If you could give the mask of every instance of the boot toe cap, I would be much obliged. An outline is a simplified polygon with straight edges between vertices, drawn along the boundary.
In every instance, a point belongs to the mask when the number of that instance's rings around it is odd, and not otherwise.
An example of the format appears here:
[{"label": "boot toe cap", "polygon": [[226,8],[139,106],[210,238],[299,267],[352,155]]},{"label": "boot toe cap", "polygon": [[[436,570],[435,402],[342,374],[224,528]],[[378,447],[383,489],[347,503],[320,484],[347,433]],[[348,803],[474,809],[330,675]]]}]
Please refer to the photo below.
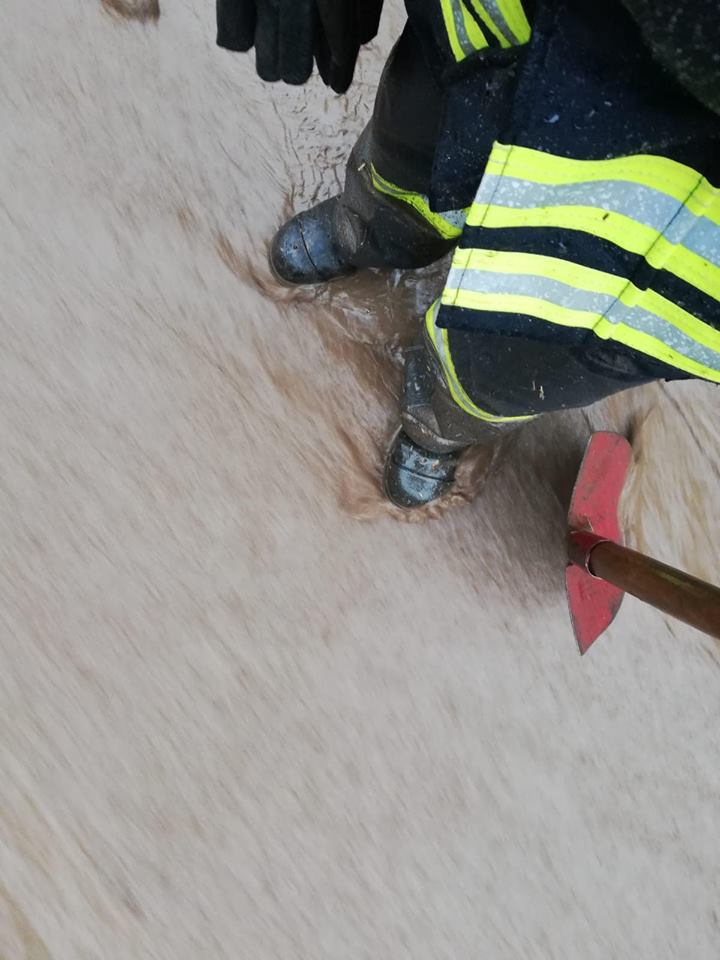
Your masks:
[{"label": "boot toe cap", "polygon": [[294,284],[313,282],[317,272],[314,264],[310,258],[304,240],[299,217],[293,217],[276,233],[271,244],[269,255],[269,260],[271,268],[278,279],[285,283]]},{"label": "boot toe cap", "polygon": [[272,242],[269,255],[271,269],[282,282],[292,284],[311,284],[323,282],[355,272],[355,268],[344,260],[339,250],[336,237],[333,212],[334,198],[310,210],[298,214],[285,223],[276,234]]},{"label": "boot toe cap", "polygon": [[414,443],[401,432],[393,443],[386,462],[383,486],[387,496],[393,504],[407,510],[421,507],[433,502],[448,494],[453,486],[457,464],[459,458],[457,453],[435,454],[425,450]]}]

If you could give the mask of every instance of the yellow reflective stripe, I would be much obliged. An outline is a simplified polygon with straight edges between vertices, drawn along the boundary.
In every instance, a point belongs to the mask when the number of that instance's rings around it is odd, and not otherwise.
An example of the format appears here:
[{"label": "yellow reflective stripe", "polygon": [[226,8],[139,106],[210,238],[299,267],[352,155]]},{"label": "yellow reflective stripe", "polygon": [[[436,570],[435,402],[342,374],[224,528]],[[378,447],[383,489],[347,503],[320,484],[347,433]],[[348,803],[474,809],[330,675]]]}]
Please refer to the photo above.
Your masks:
[{"label": "yellow reflective stripe", "polygon": [[452,270],[480,270],[497,273],[521,274],[547,277],[586,290],[618,297],[629,282],[621,277],[551,256],[529,253],[466,248],[458,248],[455,252],[452,263]]},{"label": "yellow reflective stripe", "polygon": [[615,180],[636,183],[664,193],[683,203],[693,212],[720,224],[720,202],[718,191],[703,177],[690,167],[667,158],[651,155],[640,155],[602,160],[578,160],[561,157],[528,148],[495,143],[486,167],[486,173],[513,177],[532,182],[548,184],[563,184]]},{"label": "yellow reflective stripe", "polygon": [[[659,156],[637,156],[599,161],[572,160],[529,149],[496,144],[466,224],[483,228],[546,227],[580,231],[605,240],[644,259],[651,267],[668,271],[715,299],[720,301],[720,259],[717,255],[720,220],[720,192],[695,170]],[[514,313],[560,325],[590,330],[598,337],[616,341],[698,377],[720,383],[720,332],[652,289],[640,289],[627,279],[557,258],[536,254],[483,250],[457,250],[443,296],[442,304],[489,312]]]},{"label": "yellow reflective stripe", "polygon": [[441,0],[441,7],[446,31],[451,49],[456,61],[460,62],[465,58],[465,54],[461,46],[457,33],[453,6],[451,0]]},{"label": "yellow reflective stripe", "polygon": [[535,415],[504,417],[492,414],[476,405],[471,399],[464,389],[457,374],[449,344],[448,331],[437,327],[436,322],[440,301],[436,301],[429,309],[426,314],[426,329],[442,367],[446,383],[453,399],[461,409],[470,415],[489,423],[499,423],[520,422],[535,419]]},{"label": "yellow reflective stripe", "polygon": [[709,367],[679,353],[665,343],[646,333],[620,325],[614,324],[606,320],[602,320],[593,329],[594,334],[603,339],[616,341],[688,373],[693,376],[720,384],[720,370]]},{"label": "yellow reflective stripe", "polygon": [[496,0],[497,4],[503,15],[507,23],[519,44],[527,43],[530,39],[531,35],[531,28],[526,16],[521,0]]},{"label": "yellow reflective stripe", "polygon": [[562,307],[534,297],[503,294],[481,293],[470,291],[446,289],[442,299],[443,304],[490,312],[501,312],[525,315],[563,326],[588,329],[600,338],[619,342],[697,377],[720,383],[720,370],[709,367],[679,353],[662,341],[644,332],[605,320],[600,315]]},{"label": "yellow reflective stripe", "polygon": [[478,50],[488,47],[488,43],[481,29],[462,0],[441,0],[441,7],[444,23],[450,46],[454,57],[458,63]]},{"label": "yellow reflective stripe", "polygon": [[462,252],[454,258],[443,300],[445,304],[482,309],[508,309],[508,296],[517,305],[551,322],[594,330],[598,335],[632,344],[648,351],[647,343],[654,343],[651,354],[684,368],[690,363],[707,377],[709,369],[715,371],[709,378],[717,380],[720,373],[720,332],[653,290],[640,289],[626,279],[556,258],[532,254],[475,250]]},{"label": "yellow reflective stripe", "polygon": [[400,187],[383,178],[371,163],[370,167],[371,177],[373,185],[378,191],[408,204],[434,228],[443,238],[448,240],[455,239],[461,235],[463,228],[445,218],[442,213],[438,213],[431,210],[426,197],[418,193],[404,190]]},{"label": "yellow reflective stripe", "polygon": [[717,300],[720,300],[720,269],[697,254],[685,248],[681,245],[672,244],[662,236],[658,236],[652,248],[645,254],[645,258],[650,265],[656,269],[663,269],[686,281]]},{"label": "yellow reflective stripe", "polygon": [[[720,332],[673,302],[651,289],[643,290],[630,283],[618,299],[627,306],[638,306],[660,317],[680,330],[698,343],[720,354]],[[720,372],[716,371],[716,377],[720,376]]]},{"label": "yellow reflective stripe", "polygon": [[554,206],[531,208],[519,208],[499,206],[488,204],[473,204],[467,219],[468,226],[487,227],[555,227],[580,230],[611,241],[636,254],[645,255],[657,240],[657,231],[622,214],[594,207],[572,206]]},{"label": "yellow reflective stripe", "polygon": [[462,4],[462,16],[468,38],[475,51],[488,47],[488,42],[480,27],[475,20],[470,12]]},{"label": "yellow reflective stripe", "polygon": [[538,318],[562,326],[592,329],[601,317],[591,312],[564,307],[536,297],[503,293],[481,292],[446,287],[443,293],[442,300],[443,305],[461,307],[489,312],[514,313]]},{"label": "yellow reflective stripe", "polygon": [[503,48],[524,44],[529,41],[531,34],[531,29],[522,5],[518,0],[470,0],[471,5],[481,20],[497,39]]},{"label": "yellow reflective stripe", "polygon": [[669,242],[653,228],[638,222],[623,214],[594,207],[559,206],[525,209],[473,204],[467,219],[468,226],[499,227],[552,227],[579,230],[607,240],[628,251],[644,257],[650,265],[657,269],[665,269],[716,299],[720,299],[720,269],[703,258],[681,246]]},{"label": "yellow reflective stripe", "polygon": [[496,38],[503,48],[507,48],[511,46],[511,42],[502,31],[479,0],[470,0],[472,6],[478,16],[486,27]]},{"label": "yellow reflective stripe", "polygon": [[[536,254],[475,249],[457,249],[453,258],[451,276],[457,271],[475,270],[488,273],[522,275],[554,280],[580,290],[612,297],[627,307],[636,307],[664,320],[698,343],[720,354],[720,332],[655,291],[639,288],[627,279],[592,268],[554,257]],[[584,316],[603,316],[599,314],[587,314],[583,311],[572,311],[580,320],[577,326],[587,326]],[[614,330],[623,325],[610,323],[610,327]],[[443,303],[451,302],[443,296]],[[567,313],[564,317],[568,318],[573,314]]]}]

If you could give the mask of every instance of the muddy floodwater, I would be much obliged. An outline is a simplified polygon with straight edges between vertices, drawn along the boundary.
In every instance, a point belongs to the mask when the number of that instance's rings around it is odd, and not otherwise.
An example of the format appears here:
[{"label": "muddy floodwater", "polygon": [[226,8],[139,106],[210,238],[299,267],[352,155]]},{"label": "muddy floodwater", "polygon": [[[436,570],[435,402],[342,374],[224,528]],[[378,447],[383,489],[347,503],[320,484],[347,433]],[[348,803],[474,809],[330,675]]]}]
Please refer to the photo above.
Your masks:
[{"label": "muddy floodwater", "polygon": [[383,447],[395,424],[400,352],[444,282],[442,264],[421,273],[377,273],[300,294],[273,285],[265,263],[268,238],[287,215],[337,191],[346,155],[368,117],[383,57],[403,18],[399,2],[390,3],[381,37],[363,56],[358,83],[340,98],[315,82],[302,89],[265,88],[254,76],[252,61],[215,50],[212,3],[3,0],[0,26],[0,958],[13,960],[717,960],[720,931],[720,651],[710,640],[629,599],[611,630],[582,660],[576,652],[563,597],[564,513],[583,446],[592,428],[617,428],[631,436],[636,457],[623,507],[629,542],[702,577],[719,580],[720,452],[716,388],[705,384],[652,385],[590,409],[546,418],[514,437],[490,479],[470,457],[454,504],[408,522],[377,493]]}]

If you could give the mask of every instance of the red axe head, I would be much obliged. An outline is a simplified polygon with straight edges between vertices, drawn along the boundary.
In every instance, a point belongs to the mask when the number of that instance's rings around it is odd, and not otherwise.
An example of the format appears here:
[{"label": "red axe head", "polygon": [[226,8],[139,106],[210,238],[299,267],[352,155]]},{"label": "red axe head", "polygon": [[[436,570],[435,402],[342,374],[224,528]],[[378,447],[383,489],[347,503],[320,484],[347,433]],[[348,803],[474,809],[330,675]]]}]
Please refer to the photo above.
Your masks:
[{"label": "red axe head", "polygon": [[[591,437],[575,484],[568,517],[570,535],[581,533],[590,533],[603,539],[622,543],[618,512],[619,501],[632,458],[632,449],[628,441],[618,433],[598,432]],[[612,623],[620,607],[624,594],[622,590],[607,582],[591,575],[586,568],[571,563],[566,570],[566,587],[571,618],[580,653],[584,654],[591,645]]]}]

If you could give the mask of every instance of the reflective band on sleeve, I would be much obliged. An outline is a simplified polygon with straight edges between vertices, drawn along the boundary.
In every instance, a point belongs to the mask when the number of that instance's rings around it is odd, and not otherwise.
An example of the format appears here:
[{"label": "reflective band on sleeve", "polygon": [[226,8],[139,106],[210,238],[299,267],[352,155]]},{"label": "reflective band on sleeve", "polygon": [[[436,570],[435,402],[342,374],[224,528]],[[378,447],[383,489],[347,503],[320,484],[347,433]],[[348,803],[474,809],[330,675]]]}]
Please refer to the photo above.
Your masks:
[{"label": "reflective band on sleeve", "polygon": [[600,161],[569,160],[525,148],[511,148],[496,144],[466,223],[489,228],[522,227],[554,227],[581,231],[597,236],[646,259],[653,268],[666,270],[712,297],[720,299],[720,192],[692,169],[661,157],[641,156]]},{"label": "reflective band on sleeve", "polygon": [[478,17],[483,23],[489,32],[493,34],[502,48],[508,48],[514,44],[509,37],[509,31],[505,26],[503,21],[500,16],[493,18],[489,11],[492,7],[496,7],[496,3],[486,2],[481,2],[481,0],[470,0],[471,5]]},{"label": "reflective band on sleeve", "polygon": [[482,409],[473,402],[461,384],[456,371],[448,341],[448,331],[437,327],[437,317],[441,302],[437,300],[426,313],[426,328],[441,365],[446,383],[453,399],[463,411],[474,417],[489,423],[500,423],[521,422],[534,419],[535,415],[509,417],[497,416]]},{"label": "reflective band on sleeve", "polygon": [[498,4],[507,24],[519,44],[525,44],[531,39],[531,28],[526,15],[522,0],[497,0]]},{"label": "reflective band on sleeve", "polygon": [[[504,175],[539,183],[558,184],[607,180],[625,181],[642,184],[667,194],[682,202],[688,202],[694,211],[708,215],[706,209],[717,197],[717,190],[696,171],[685,165],[664,157],[641,154],[603,160],[579,160],[557,156],[529,148],[495,143],[486,167],[487,173]],[[720,223],[720,208],[716,208],[715,222]],[[695,210],[696,201],[701,208]]]},{"label": "reflective band on sleeve", "polygon": [[482,30],[470,12],[461,0],[457,0],[460,7],[464,29],[471,47],[471,53],[484,49],[488,46],[488,42]]},{"label": "reflective band on sleeve", "polygon": [[663,235],[668,242],[680,244],[720,268],[720,247],[718,243],[720,232],[717,225],[705,217],[694,214],[675,198],[644,185],[619,181],[602,181],[547,185],[505,176],[491,175],[485,177],[484,187],[492,197],[492,205],[522,209],[565,207],[583,207],[621,214]]},{"label": "reflective band on sleeve", "polygon": [[613,243],[622,249],[641,256],[655,269],[663,269],[694,286],[714,299],[720,299],[720,271],[713,264],[681,245],[670,243],[655,230],[625,216],[595,208],[573,207],[554,207],[518,210],[489,205],[480,225],[487,228],[524,227],[552,227],[583,231]]},{"label": "reflective band on sleeve", "polygon": [[[462,295],[467,292],[538,298],[568,311],[579,312],[587,312],[597,316],[604,314],[614,302],[613,296],[583,290],[559,281],[537,275],[505,273],[501,274],[474,270],[459,271],[452,269],[446,283],[446,289],[457,291],[457,296],[451,300],[447,297],[443,297],[443,303],[458,306],[466,306]],[[578,318],[577,326],[586,326],[595,321]]]},{"label": "reflective band on sleeve", "polygon": [[481,29],[461,0],[441,0],[441,8],[449,43],[454,57],[459,62],[481,49],[489,46]]},{"label": "reflective band on sleeve", "polygon": [[520,0],[469,0],[478,15],[495,36],[503,47],[521,45],[529,41],[531,34],[531,29]]},{"label": "reflective band on sleeve", "polygon": [[641,290],[623,278],[557,258],[535,254],[459,249],[455,255],[442,300],[445,305],[492,312],[521,314],[559,325],[588,329],[600,338],[615,340],[694,375],[720,383],[720,333],[680,307],[651,290]]},{"label": "reflective band on sleeve", "polygon": [[430,209],[428,197],[422,194],[405,190],[382,177],[371,163],[370,168],[372,183],[375,189],[384,194],[409,204],[414,210],[436,230],[439,235],[448,240],[456,239],[461,235],[467,214],[467,210],[454,210],[437,213]]}]

